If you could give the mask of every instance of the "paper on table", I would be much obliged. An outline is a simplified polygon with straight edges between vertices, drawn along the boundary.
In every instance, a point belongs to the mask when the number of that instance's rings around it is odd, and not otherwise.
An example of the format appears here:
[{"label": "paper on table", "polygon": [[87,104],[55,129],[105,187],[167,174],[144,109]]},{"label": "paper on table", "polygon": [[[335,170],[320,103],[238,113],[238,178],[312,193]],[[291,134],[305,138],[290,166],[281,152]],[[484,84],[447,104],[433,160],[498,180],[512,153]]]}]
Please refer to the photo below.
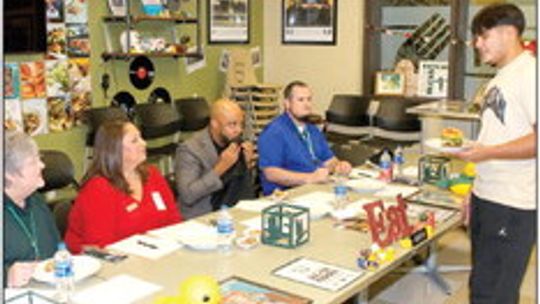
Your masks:
[{"label": "paper on table", "polygon": [[402,197],[406,197],[418,191],[420,189],[417,187],[410,186],[391,184],[387,184],[383,189],[375,193],[374,196],[379,197],[390,197],[394,198],[399,194],[403,195],[402,196]]},{"label": "paper on table", "polygon": [[373,199],[361,199],[356,201],[355,201],[347,205],[346,208],[347,209],[351,210],[351,212],[355,212],[356,214],[360,214],[364,213],[364,211],[363,206],[368,203],[370,203],[376,201]]},{"label": "paper on table", "polygon": [[26,304],[30,303],[29,299],[29,296],[22,296],[16,300],[12,299],[30,291],[34,292],[34,293],[44,297],[48,300],[40,298],[42,297],[32,296],[32,301],[31,303],[36,304],[48,304],[57,303],[54,300],[55,290],[51,289],[47,290],[22,288],[6,288],[4,291],[4,303],[10,300],[9,304]]},{"label": "paper on table", "polygon": [[144,297],[146,297],[162,289],[162,286],[157,285],[129,275],[118,275],[104,282],[75,293],[73,301],[78,304],[112,303],[119,304],[124,304],[132,303]]},{"label": "paper on table", "polygon": [[201,223],[195,220],[188,221],[176,224],[161,228],[148,231],[147,234],[160,238],[169,240],[173,240],[179,242],[183,242],[187,238],[191,238],[195,236],[208,235],[216,233],[216,228],[212,226]]},{"label": "paper on table", "polygon": [[241,221],[240,223],[245,226],[249,229],[262,230],[261,223],[261,216],[255,216],[257,217],[250,218],[246,220]]},{"label": "paper on table", "polygon": [[310,209],[310,217],[313,219],[318,219],[331,212],[332,210],[332,204],[336,196],[333,193],[317,191],[315,192],[309,193],[292,199],[291,204],[300,206],[305,207]]},{"label": "paper on table", "polygon": [[352,178],[367,177],[372,178],[376,178],[379,176],[379,172],[376,170],[360,168],[353,168],[351,171],[349,176]]},{"label": "paper on table", "polygon": [[310,259],[310,258],[303,257],[295,260],[273,271],[274,275],[290,279],[295,281],[331,291],[338,291],[357,279],[365,273],[364,271],[354,270]]},{"label": "paper on table", "polygon": [[414,166],[408,166],[403,169],[403,175],[414,178],[418,179],[418,167]]},{"label": "paper on table", "polygon": [[260,199],[256,200],[242,200],[237,203],[234,208],[240,209],[242,210],[256,212],[260,212],[265,208],[272,205],[276,204],[276,202],[271,200],[265,199]]},{"label": "paper on table", "polygon": [[114,250],[151,259],[158,259],[177,250],[181,247],[179,243],[169,240],[156,238],[145,235],[135,235],[122,240],[107,246],[106,249]]}]

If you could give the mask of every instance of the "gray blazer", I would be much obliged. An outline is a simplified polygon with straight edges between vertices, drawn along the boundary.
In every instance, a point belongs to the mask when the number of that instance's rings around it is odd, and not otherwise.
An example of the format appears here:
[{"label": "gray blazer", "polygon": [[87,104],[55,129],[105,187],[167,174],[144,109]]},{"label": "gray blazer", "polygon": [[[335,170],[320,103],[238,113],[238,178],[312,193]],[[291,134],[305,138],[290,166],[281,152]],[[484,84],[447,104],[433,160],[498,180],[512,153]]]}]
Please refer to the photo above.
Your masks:
[{"label": "gray blazer", "polygon": [[219,176],[212,170],[218,159],[217,151],[211,139],[208,128],[197,132],[190,138],[177,148],[175,163],[175,169],[177,188],[179,195],[180,208],[184,219],[188,219],[202,215],[213,211],[211,203],[212,193],[223,188],[223,184]]}]

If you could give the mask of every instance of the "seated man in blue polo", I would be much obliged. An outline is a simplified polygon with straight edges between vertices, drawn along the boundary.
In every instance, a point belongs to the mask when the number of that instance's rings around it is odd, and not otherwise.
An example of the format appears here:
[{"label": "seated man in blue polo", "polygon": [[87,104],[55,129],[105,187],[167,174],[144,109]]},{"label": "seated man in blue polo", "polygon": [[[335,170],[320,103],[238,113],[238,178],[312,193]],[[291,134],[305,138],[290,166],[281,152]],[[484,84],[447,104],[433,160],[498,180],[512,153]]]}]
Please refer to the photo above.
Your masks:
[{"label": "seated man in blue polo", "polygon": [[312,113],[312,94],[308,85],[300,81],[293,81],[284,88],[284,113],[274,119],[261,134],[258,140],[259,166],[261,173],[261,181],[264,195],[270,194],[276,189],[285,189],[295,186],[311,183],[322,183],[327,181],[330,173],[339,173],[348,174],[351,169],[350,163],[338,160],[334,155],[321,131],[314,125],[306,121]]}]

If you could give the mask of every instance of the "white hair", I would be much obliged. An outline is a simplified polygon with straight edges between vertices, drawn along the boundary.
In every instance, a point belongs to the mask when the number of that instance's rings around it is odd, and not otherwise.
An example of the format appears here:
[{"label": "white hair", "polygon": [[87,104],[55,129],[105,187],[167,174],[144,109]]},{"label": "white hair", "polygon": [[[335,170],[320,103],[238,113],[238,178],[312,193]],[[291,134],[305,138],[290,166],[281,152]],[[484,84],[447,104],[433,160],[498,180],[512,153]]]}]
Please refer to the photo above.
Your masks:
[{"label": "white hair", "polygon": [[[34,140],[28,135],[19,131],[6,131],[4,138],[4,166],[5,174],[17,174],[21,170],[25,160],[34,155],[38,152],[38,147]],[[5,179],[6,185],[9,186],[8,179]]]}]

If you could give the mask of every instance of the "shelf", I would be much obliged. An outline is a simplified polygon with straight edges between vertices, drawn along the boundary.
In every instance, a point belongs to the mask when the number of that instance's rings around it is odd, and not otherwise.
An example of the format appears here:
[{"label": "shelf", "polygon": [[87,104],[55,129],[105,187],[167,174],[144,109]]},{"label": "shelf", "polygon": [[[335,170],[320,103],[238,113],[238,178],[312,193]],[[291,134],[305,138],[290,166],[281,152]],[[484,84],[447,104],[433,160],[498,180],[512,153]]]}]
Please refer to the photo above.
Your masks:
[{"label": "shelf", "polygon": [[[182,24],[198,24],[198,18],[174,17],[149,16],[147,15],[139,15],[137,16],[132,16],[129,20],[133,23],[146,22],[144,21],[153,22],[172,22]],[[105,22],[116,23],[123,23],[127,22],[129,17],[125,16],[104,16],[103,19]]]},{"label": "shelf", "polygon": [[101,54],[104,61],[112,59],[128,59],[140,56],[145,56],[163,58],[176,58],[183,57],[196,58],[200,58],[202,54],[196,53],[168,53],[164,52],[158,53],[159,52],[149,53],[135,53],[113,52],[105,52]]}]

